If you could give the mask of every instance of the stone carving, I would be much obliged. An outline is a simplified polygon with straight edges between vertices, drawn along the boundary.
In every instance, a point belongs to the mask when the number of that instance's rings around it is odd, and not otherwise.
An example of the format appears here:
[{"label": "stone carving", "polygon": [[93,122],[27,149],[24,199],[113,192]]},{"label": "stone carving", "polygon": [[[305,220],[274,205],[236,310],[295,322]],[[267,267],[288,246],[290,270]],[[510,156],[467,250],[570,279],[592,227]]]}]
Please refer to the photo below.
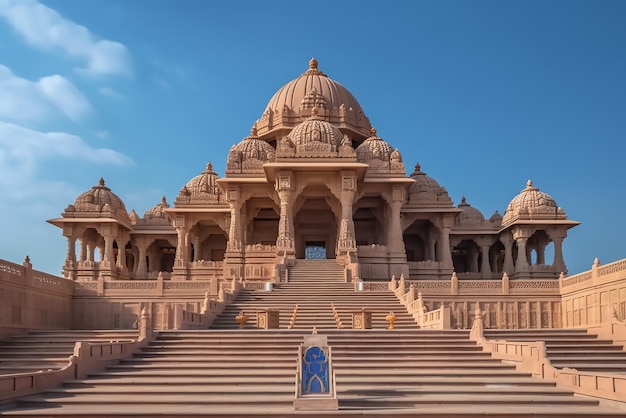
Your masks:
[{"label": "stone carving", "polygon": [[539,189],[534,187],[532,181],[528,180],[526,186],[508,205],[503,217],[502,225],[508,225],[518,220],[531,219],[547,219],[551,220],[566,219],[565,211],[558,207],[554,199],[549,195],[540,191]]},{"label": "stone carving", "polygon": [[174,203],[176,207],[190,205],[194,206],[203,205],[212,205],[225,203],[225,199],[218,186],[216,181],[218,177],[214,171],[210,161],[203,172],[189,181],[180,191]]},{"label": "stone carving", "polygon": [[239,143],[231,147],[227,160],[226,174],[249,173],[262,173],[262,166],[267,163],[275,159],[276,150],[267,142],[258,138],[256,125],[251,129],[251,134]]}]

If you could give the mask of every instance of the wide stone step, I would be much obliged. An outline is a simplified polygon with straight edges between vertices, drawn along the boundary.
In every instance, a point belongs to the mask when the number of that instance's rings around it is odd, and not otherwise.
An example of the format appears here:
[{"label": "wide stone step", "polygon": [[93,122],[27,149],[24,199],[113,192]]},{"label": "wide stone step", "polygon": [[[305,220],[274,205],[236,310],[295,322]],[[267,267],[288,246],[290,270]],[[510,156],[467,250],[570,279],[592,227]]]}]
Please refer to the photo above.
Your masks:
[{"label": "wide stone step", "polygon": [[[469,393],[464,395],[457,393],[439,393],[423,394],[397,390],[389,391],[374,390],[360,393],[342,393],[342,405],[373,405],[390,407],[404,405],[448,405],[457,404],[468,405],[485,404],[510,406],[514,404],[525,405],[530,403],[536,408],[540,405],[554,406],[559,405],[569,406],[580,405],[597,405],[598,401],[554,392],[540,396],[533,393],[527,394],[523,392],[513,393],[500,393],[492,391],[485,393]],[[113,394],[115,404],[128,404],[143,403],[155,405],[172,404],[178,405],[199,404],[210,406],[225,403],[233,405],[239,405],[243,403],[253,403],[257,405],[264,405],[280,403],[292,404],[294,397],[293,393],[283,392],[274,393],[270,392],[256,394],[252,394],[246,398],[239,393],[212,393],[208,392],[176,393],[161,393],[157,392],[135,393],[84,393],[79,396],[61,391],[47,393],[46,396],[34,395],[22,399],[20,403],[36,404],[40,402],[47,404],[55,403],[72,404],[111,404]]]}]

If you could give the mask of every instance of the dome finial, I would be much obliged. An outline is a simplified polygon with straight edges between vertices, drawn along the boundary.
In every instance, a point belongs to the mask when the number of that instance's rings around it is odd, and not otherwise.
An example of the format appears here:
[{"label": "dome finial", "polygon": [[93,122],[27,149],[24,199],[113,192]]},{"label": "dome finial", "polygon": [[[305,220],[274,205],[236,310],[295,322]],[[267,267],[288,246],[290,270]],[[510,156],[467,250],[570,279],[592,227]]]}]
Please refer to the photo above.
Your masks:
[{"label": "dome finial", "polygon": [[467,204],[466,199],[466,198],[464,195],[461,200],[461,204]]},{"label": "dome finial", "polygon": [[317,116],[319,112],[318,108],[316,107],[318,106],[314,106],[311,111],[312,116]]},{"label": "dome finial", "polygon": [[213,171],[212,163],[210,162],[208,162],[206,167],[206,171]]},{"label": "dome finial", "polygon": [[163,205],[167,204],[166,197],[164,196],[162,196],[162,200],[161,200]]},{"label": "dome finial", "polygon": [[416,163],[415,166],[415,172],[421,172],[421,165],[418,163]]},{"label": "dome finial", "polygon": [[370,134],[372,137],[376,137],[377,136],[377,132],[376,128],[372,126],[370,130]]},{"label": "dome finial", "polygon": [[101,177],[99,180],[99,186],[105,186],[105,180]]},{"label": "dome finial", "polygon": [[316,70],[318,67],[318,62],[313,56],[309,62],[309,69]]},{"label": "dome finial", "polygon": [[257,133],[257,126],[256,122],[255,122],[251,129],[251,132],[250,137],[253,138],[257,138],[258,134]]},{"label": "dome finial", "polygon": [[533,188],[533,184],[532,180],[529,179],[526,184],[527,188]]}]

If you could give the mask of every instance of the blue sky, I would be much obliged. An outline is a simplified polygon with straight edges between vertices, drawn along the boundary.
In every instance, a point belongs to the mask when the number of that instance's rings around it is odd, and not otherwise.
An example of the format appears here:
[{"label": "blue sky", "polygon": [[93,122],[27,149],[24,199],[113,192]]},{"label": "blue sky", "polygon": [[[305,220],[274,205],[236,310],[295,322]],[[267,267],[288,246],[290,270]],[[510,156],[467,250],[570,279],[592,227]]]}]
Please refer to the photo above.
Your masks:
[{"label": "blue sky", "polygon": [[488,218],[497,210],[501,213],[529,180],[553,198],[579,226],[571,229],[563,247],[570,274],[589,269],[596,256],[603,264],[626,257],[624,211],[626,204],[624,164],[626,152],[626,2],[617,0],[509,1],[295,1],[107,0],[73,1],[0,0],[0,211],[4,219],[0,258],[20,263],[28,253],[36,269],[59,274],[68,247],[60,230],[44,221],[56,217],[82,193],[104,178],[109,187],[141,215],[164,196],[172,203],[181,186],[202,171],[209,160],[222,175],[229,147],[246,136],[276,90],[305,71],[310,57],[318,58],[320,69],[352,91],[381,137],[400,150],[409,174],[416,162],[445,188],[457,205],[463,196]]}]

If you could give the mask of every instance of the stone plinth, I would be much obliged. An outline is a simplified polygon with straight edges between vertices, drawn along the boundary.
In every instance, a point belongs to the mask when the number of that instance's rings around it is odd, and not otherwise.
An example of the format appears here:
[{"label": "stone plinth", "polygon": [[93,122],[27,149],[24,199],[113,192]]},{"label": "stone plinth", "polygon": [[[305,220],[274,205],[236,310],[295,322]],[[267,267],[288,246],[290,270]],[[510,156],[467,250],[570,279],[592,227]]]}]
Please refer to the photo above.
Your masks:
[{"label": "stone plinth", "polygon": [[372,315],[371,311],[363,310],[353,312],[352,317],[352,325],[353,323],[352,329],[372,329]]},{"label": "stone plinth", "polygon": [[279,311],[275,310],[265,310],[257,312],[257,328],[262,329],[279,329]]}]

